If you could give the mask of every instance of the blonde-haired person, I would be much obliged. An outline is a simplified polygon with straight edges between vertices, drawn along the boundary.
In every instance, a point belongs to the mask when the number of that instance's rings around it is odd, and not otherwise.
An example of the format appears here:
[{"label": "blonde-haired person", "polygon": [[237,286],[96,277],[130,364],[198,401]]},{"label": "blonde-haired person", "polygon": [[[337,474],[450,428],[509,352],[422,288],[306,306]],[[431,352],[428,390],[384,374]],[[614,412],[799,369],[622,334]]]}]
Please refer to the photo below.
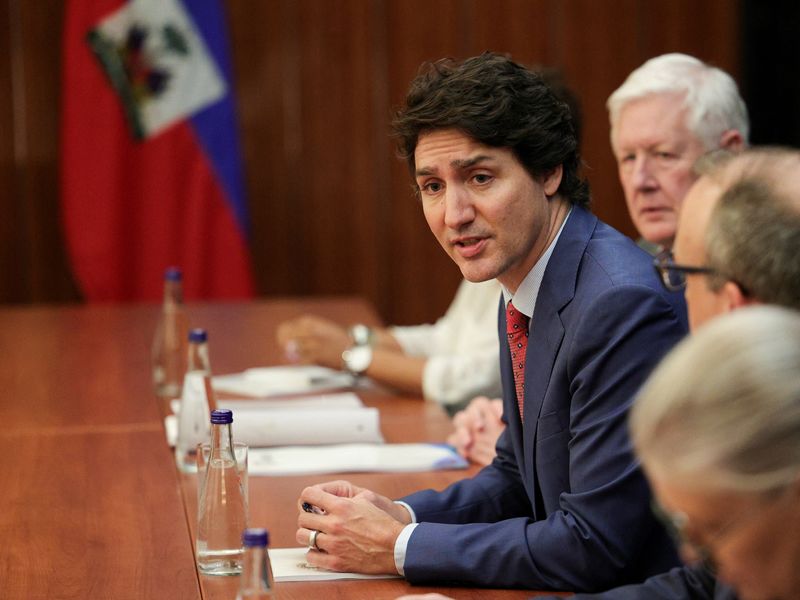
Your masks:
[{"label": "blonde-haired person", "polygon": [[643,585],[620,588],[591,598],[728,598],[784,600],[800,597],[800,312],[772,306],[749,307],[713,321],[680,345],[661,364],[645,386],[630,416],[632,437],[659,502],[659,508],[692,566],[651,579]]},{"label": "blonde-haired person", "polygon": [[[800,596],[800,312],[773,306],[748,307],[715,320],[679,344],[659,365],[641,391],[629,418],[632,440],[657,498],[657,508],[690,565],[649,579],[644,584],[621,587],[601,594],[579,595],[575,599],[633,599],[790,600]],[[435,600],[445,596],[428,595],[402,597]]]}]

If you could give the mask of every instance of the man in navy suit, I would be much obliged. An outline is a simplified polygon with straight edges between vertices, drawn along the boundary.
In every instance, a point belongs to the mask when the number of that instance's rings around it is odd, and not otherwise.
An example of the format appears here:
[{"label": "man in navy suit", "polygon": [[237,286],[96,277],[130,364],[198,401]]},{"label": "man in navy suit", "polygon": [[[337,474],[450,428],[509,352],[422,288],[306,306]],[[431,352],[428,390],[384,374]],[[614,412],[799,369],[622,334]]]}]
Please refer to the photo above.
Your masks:
[{"label": "man in navy suit", "polygon": [[568,590],[598,590],[667,570],[678,562],[672,543],[650,512],[650,492],[632,452],[626,429],[626,414],[636,391],[659,360],[686,332],[685,307],[680,296],[663,290],[646,252],[587,212],[588,187],[578,174],[580,161],[569,111],[535,74],[504,57],[488,53],[459,63],[447,60],[428,65],[412,83],[405,105],[393,122],[401,151],[408,161],[427,222],[435,236],[469,281],[497,278],[504,288],[498,317],[506,431],[499,440],[496,460],[473,478],[460,481],[442,492],[422,491],[397,502],[340,480],[304,489],[299,500],[319,510],[299,513],[297,541],[309,544],[308,562],[322,567],[371,573],[400,573],[412,582],[454,582],[491,586]]}]

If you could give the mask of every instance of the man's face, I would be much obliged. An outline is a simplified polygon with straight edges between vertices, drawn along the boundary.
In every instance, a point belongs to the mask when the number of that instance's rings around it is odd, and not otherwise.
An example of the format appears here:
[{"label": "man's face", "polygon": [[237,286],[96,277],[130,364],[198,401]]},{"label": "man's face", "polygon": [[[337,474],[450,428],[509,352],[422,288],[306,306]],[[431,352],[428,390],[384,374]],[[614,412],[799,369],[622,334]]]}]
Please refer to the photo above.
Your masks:
[{"label": "man's face", "polygon": [[734,587],[742,600],[767,600],[779,598],[796,598],[800,577],[800,571],[797,567],[800,556],[800,514],[797,510],[797,485],[776,495],[770,495],[724,491],[673,481],[666,474],[649,478],[660,506],[672,514],[680,514],[684,541],[681,547],[682,554],[689,563],[697,559],[697,547],[710,554],[717,567],[717,576]]},{"label": "man's face", "polygon": [[630,102],[622,108],[612,132],[612,146],[618,166],[619,175],[631,219],[642,237],[649,242],[671,247],[675,233],[678,213],[684,197],[695,178],[692,172],[693,163],[706,151],[703,145],[686,127],[687,110],[683,106],[682,95],[669,93],[651,95]]},{"label": "man's face", "polygon": [[[691,188],[686,196],[680,215],[677,233],[673,250],[674,259],[677,264],[689,266],[706,266],[707,258],[705,248],[705,238],[712,211],[721,193],[721,187],[708,177],[701,177]],[[684,292],[686,300],[690,327],[693,331],[708,320],[727,311],[724,293],[709,289],[707,276],[703,274],[688,274],[686,287]]]},{"label": "man's face", "polygon": [[513,292],[547,246],[557,202],[546,197],[556,192],[562,175],[560,167],[540,182],[531,177],[510,149],[485,146],[456,129],[440,129],[420,136],[415,152],[416,179],[426,220],[441,245],[459,267],[466,279],[475,282],[496,278]]}]

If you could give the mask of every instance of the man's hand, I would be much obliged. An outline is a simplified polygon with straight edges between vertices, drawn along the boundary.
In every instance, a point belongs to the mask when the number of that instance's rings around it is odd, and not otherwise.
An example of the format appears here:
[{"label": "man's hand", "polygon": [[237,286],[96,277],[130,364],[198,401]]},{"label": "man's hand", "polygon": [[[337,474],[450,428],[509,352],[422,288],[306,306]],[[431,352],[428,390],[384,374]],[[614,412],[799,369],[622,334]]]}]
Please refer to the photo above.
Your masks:
[{"label": "man's hand", "polygon": [[[300,544],[308,545],[311,531],[318,531],[316,538],[317,549],[309,549],[306,560],[312,565],[332,570],[366,573],[395,574],[394,549],[396,540],[405,525],[411,521],[408,511],[385,497],[345,481],[336,481],[303,489],[298,502],[300,509],[296,539]],[[311,505],[313,512],[307,512],[303,504]]]},{"label": "man's hand", "polygon": [[277,341],[284,350],[287,359],[291,362],[297,362],[305,364],[315,364],[339,370],[342,366],[342,352],[351,346],[352,342],[346,328],[326,319],[314,316],[305,316],[282,323],[277,330]]},{"label": "man's hand", "polygon": [[458,412],[453,419],[455,430],[446,440],[464,457],[480,465],[489,465],[496,455],[496,443],[505,426],[501,419],[503,410],[502,400],[498,399],[491,400],[485,397],[475,397],[464,410]]},{"label": "man's hand", "polygon": [[[303,496],[307,491],[315,488],[332,495],[344,498],[349,498],[353,499],[358,498],[364,499],[385,512],[403,524],[407,524],[411,523],[411,516],[405,508],[386,497],[375,493],[370,490],[354,485],[348,481],[344,480],[335,480],[306,488],[298,501],[298,507],[304,511],[303,505],[304,501]],[[309,505],[316,506],[312,502],[308,502]]]}]

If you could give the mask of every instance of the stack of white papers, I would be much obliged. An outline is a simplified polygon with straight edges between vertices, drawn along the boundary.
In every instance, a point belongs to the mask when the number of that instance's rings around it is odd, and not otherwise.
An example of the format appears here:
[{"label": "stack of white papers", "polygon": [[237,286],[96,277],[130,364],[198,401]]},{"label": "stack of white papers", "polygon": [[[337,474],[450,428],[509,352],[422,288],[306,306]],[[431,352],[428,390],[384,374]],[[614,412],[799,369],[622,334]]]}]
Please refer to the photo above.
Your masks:
[{"label": "stack of white papers", "polygon": [[397,472],[424,471],[444,469],[462,469],[468,466],[468,462],[454,451],[453,447],[441,444],[409,443],[411,444],[346,444],[321,447],[317,446],[299,446],[276,448],[250,448],[248,460],[248,471],[250,475],[288,475],[360,472]]},{"label": "stack of white papers", "polygon": [[[375,408],[365,407],[356,394],[344,393],[292,398],[276,398],[261,400],[222,400],[217,402],[218,408],[227,408],[233,411],[233,436],[236,441],[247,444],[251,447],[336,444],[353,442],[372,443],[383,442],[379,421],[379,411]],[[177,435],[177,419],[173,414],[164,420],[168,443],[174,446]],[[172,408],[177,414],[180,406],[178,401],[174,401]]]},{"label": "stack of white papers", "polygon": [[378,409],[365,406],[355,394],[345,393],[286,400],[238,401],[218,401],[218,407],[233,410],[233,438],[252,447],[299,445],[318,445],[354,442],[383,442],[380,430]]}]

